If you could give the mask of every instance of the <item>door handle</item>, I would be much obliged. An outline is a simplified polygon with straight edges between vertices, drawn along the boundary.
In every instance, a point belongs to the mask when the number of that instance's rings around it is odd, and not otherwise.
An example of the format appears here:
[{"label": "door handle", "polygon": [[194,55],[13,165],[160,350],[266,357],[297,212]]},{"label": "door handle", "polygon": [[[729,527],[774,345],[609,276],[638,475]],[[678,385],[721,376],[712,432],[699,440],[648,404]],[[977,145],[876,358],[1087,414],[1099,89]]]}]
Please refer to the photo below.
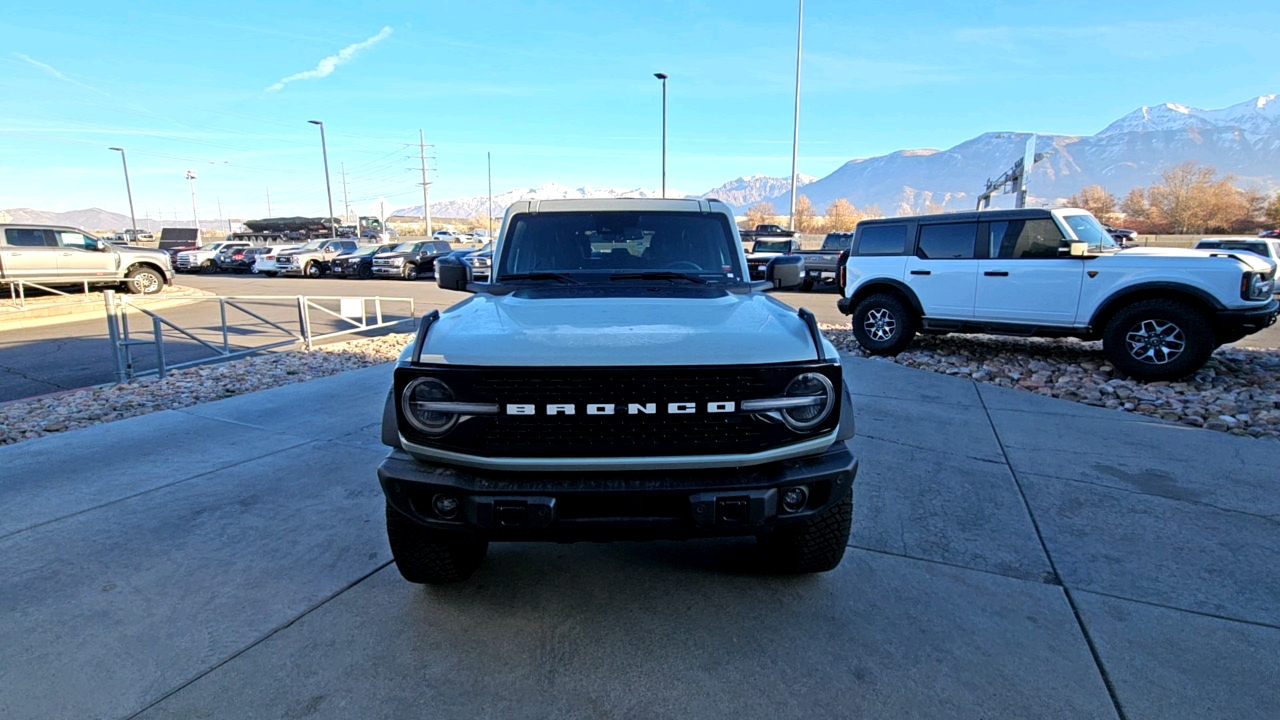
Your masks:
[{"label": "door handle", "polygon": [[984,274],[985,276],[996,277],[1007,277],[1010,273],[1007,271],[985,271]]},{"label": "door handle", "polygon": [[931,274],[931,271],[927,270],[911,270],[910,273],[912,275],[921,275],[926,276]]},{"label": "door handle", "polygon": [[61,256],[68,257],[72,256],[74,254],[70,252],[63,252],[62,251]]}]

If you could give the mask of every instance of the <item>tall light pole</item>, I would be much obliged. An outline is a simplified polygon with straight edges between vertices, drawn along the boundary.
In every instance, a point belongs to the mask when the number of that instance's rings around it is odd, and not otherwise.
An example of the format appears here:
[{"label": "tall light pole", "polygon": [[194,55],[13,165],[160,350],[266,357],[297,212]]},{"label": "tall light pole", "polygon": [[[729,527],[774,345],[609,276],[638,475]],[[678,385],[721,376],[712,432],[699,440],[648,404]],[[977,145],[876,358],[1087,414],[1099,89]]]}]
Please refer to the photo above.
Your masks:
[{"label": "tall light pole", "polygon": [[427,167],[425,161],[425,142],[423,130],[420,128],[420,155],[422,179],[423,197],[423,213],[425,228],[425,236],[432,237],[432,220],[429,203],[429,187]]},{"label": "tall light pole", "polygon": [[493,243],[492,220],[493,216],[492,209],[492,177],[491,152],[486,152],[487,160],[488,190],[488,233],[489,241]]},{"label": "tall light pole", "polygon": [[797,35],[796,79],[795,88],[793,137],[792,166],[790,195],[789,229],[795,231],[795,214],[797,191],[798,136],[799,130],[802,41],[803,19],[803,0],[799,0],[799,13]]},{"label": "tall light pole", "polygon": [[127,193],[130,210],[130,215],[132,227],[132,236],[131,241],[135,243],[138,241],[138,236],[136,220],[127,165],[127,162],[124,149],[119,147],[112,147],[108,150],[116,151],[121,154],[122,162],[126,184]]},{"label": "tall light pole", "polygon": [[337,227],[334,222],[332,197],[329,170],[327,159],[327,147],[325,138],[324,123],[318,120],[308,120],[309,123],[319,126],[322,145],[322,153],[324,161],[325,176],[326,182],[326,190],[328,201],[328,212],[329,216],[328,220],[331,227],[331,237],[337,237]]},{"label": "tall light pole", "polygon": [[661,188],[662,198],[666,199],[666,171],[667,149],[667,85],[668,75],[660,72],[653,75],[662,82],[662,183]]},{"label": "tall light pole", "polygon": [[197,175],[195,171],[187,170],[185,176],[189,182],[191,190],[192,207],[194,227],[197,229],[197,245],[200,244],[199,239],[200,235],[196,202],[196,194],[194,186]]},{"label": "tall light pole", "polygon": [[344,205],[344,215],[343,220],[344,224],[351,224],[349,200],[347,186],[345,171],[345,162],[340,164],[342,177]]}]

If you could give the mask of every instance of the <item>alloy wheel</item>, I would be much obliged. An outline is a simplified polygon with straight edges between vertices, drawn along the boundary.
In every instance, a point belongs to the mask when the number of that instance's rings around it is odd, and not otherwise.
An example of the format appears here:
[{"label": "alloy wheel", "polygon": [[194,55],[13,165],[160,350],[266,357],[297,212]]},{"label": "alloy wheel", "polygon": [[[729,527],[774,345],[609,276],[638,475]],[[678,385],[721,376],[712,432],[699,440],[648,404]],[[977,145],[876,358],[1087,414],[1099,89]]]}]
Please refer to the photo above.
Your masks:
[{"label": "alloy wheel", "polygon": [[863,326],[868,336],[874,341],[881,342],[890,340],[893,336],[897,327],[896,321],[891,312],[884,308],[873,308],[865,315]]},{"label": "alloy wheel", "polygon": [[136,275],[133,280],[137,292],[141,294],[153,294],[159,291],[160,280],[157,276],[149,272],[143,272]]},{"label": "alloy wheel", "polygon": [[1134,326],[1126,335],[1126,344],[1132,357],[1144,363],[1159,365],[1167,364],[1180,356],[1186,347],[1186,339],[1181,328],[1171,322],[1154,319],[1147,319]]}]

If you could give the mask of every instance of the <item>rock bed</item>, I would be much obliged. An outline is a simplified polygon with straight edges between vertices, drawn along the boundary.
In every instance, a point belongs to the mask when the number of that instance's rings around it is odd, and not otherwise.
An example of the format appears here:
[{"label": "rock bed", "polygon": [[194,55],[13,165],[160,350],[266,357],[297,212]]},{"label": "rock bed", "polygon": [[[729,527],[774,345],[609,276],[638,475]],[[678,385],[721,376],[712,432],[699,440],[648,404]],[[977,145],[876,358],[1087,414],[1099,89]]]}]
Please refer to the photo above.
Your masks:
[{"label": "rock bed", "polygon": [[[1181,381],[1139,382],[1119,375],[1105,358],[1100,343],[1066,339],[1009,338],[977,335],[969,336],[919,336],[905,352],[884,361],[1115,410],[1135,413],[1243,436],[1280,440],[1280,351],[1223,347],[1216,351],[1206,365],[1193,376]],[[841,350],[859,356],[867,356],[847,327],[824,325],[823,332]]]},{"label": "rock bed", "polygon": [[164,410],[181,408],[278,386],[305,381],[394,360],[413,336],[400,333],[321,346],[312,351],[289,351],[173,371],[164,379],[148,378],[117,385],[90,388],[0,405],[0,446],[50,434]]}]

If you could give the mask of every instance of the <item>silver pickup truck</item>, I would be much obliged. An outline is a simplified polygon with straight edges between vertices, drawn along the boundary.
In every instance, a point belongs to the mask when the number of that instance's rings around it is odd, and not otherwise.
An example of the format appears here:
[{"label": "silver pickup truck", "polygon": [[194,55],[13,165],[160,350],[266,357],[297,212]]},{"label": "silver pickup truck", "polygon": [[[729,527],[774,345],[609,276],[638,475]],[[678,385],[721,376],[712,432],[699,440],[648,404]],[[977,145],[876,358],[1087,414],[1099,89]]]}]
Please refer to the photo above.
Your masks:
[{"label": "silver pickup truck", "polygon": [[96,285],[110,285],[123,284],[131,292],[139,294],[157,294],[175,277],[168,253],[162,250],[110,244],[83,231],[72,227],[28,224],[0,224],[0,280],[20,280],[46,286],[88,283]]}]

